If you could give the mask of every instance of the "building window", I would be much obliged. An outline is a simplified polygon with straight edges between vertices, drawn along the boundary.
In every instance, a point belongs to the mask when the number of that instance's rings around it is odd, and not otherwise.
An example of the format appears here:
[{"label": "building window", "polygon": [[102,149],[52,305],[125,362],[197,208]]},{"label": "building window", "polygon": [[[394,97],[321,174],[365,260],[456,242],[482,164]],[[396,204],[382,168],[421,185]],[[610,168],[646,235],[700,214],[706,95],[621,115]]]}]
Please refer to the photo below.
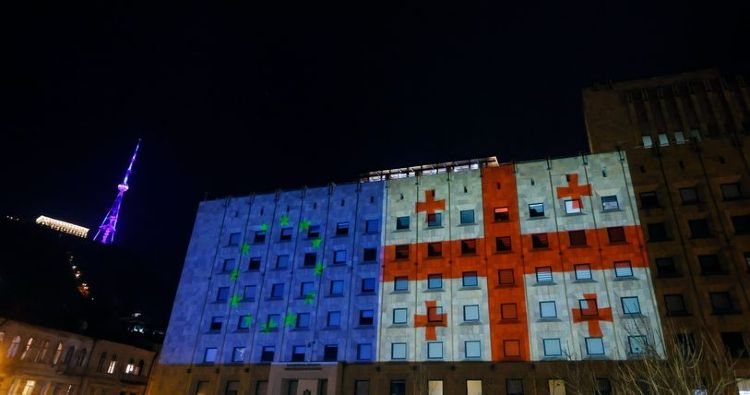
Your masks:
[{"label": "building window", "polygon": [[669,142],[668,137],[666,133],[660,133],[658,134],[659,146],[668,146],[669,144]]},{"label": "building window", "polygon": [[292,347],[292,352],[291,361],[294,362],[304,362],[305,360],[306,347],[303,345],[296,345]]},{"label": "building window", "polygon": [[427,256],[430,257],[441,257],[442,255],[442,243],[440,242],[435,242],[433,243],[428,243],[427,246]]},{"label": "building window", "polygon": [[329,295],[332,296],[343,296],[344,292],[344,281],[342,280],[331,280],[330,285],[330,290]]},{"label": "building window", "polygon": [[256,244],[260,244],[265,242],[266,234],[266,232],[264,231],[256,231],[254,234],[254,243]]},{"label": "building window", "polygon": [[370,395],[369,386],[369,380],[355,380],[354,391],[354,395]]},{"label": "building window", "polygon": [[600,337],[586,337],[585,340],[586,349],[587,355],[592,356],[600,356],[605,354],[605,351],[603,343],[603,339]]},{"label": "building window", "polygon": [[568,234],[571,247],[582,246],[587,246],[587,240],[585,230],[577,230],[575,231],[569,231]]},{"label": "building window", "polygon": [[501,306],[501,320],[515,320],[518,318],[517,313],[517,303],[502,303]]},{"label": "building window", "polygon": [[248,267],[248,271],[259,271],[260,269],[261,260],[260,257],[251,257],[249,260]]},{"label": "building window", "polygon": [[693,220],[688,220],[688,224],[691,231],[691,238],[707,238],[712,237],[709,228],[708,221],[705,219],[695,219]]},{"label": "building window", "polygon": [[251,301],[255,300],[256,290],[257,292],[257,286],[255,285],[245,285],[243,291],[243,300],[246,301]]},{"label": "building window", "polygon": [[638,297],[633,295],[632,297],[621,297],[621,302],[623,310],[623,314],[628,315],[640,315],[641,313]]},{"label": "building window", "polygon": [[723,200],[727,201],[741,199],[742,197],[742,192],[739,183],[729,183],[725,184],[721,184],[720,188],[722,193]]},{"label": "building window", "polygon": [[533,218],[538,217],[544,217],[544,204],[542,203],[533,203],[528,205],[529,209],[529,217]]},{"label": "building window", "polygon": [[444,394],[443,384],[443,380],[428,380],[428,390],[427,394],[430,395],[440,395]]},{"label": "building window", "polygon": [[234,232],[236,233],[231,233],[229,239],[228,246],[238,246],[240,241],[240,238],[241,236],[239,232]]},{"label": "building window", "polygon": [[699,201],[697,189],[693,187],[688,188],[680,188],[679,191],[681,199],[683,205],[688,205],[697,204]]},{"label": "building window", "polygon": [[718,257],[719,256],[711,254],[713,255],[698,255],[698,259],[701,270],[701,275],[713,275],[722,274],[723,270]]},{"label": "building window", "polygon": [[430,227],[441,227],[442,225],[442,213],[428,213],[427,216],[427,226]]},{"label": "building window", "polygon": [[341,319],[341,315],[340,311],[330,311],[327,316],[327,326],[330,327],[339,327],[340,325]]},{"label": "building window", "polygon": [[615,276],[618,278],[626,278],[633,277],[633,272],[632,267],[630,261],[619,261],[614,263]]},{"label": "building window", "polygon": [[731,314],[736,313],[732,299],[728,292],[712,292],[709,294],[713,311],[713,314],[718,315]]},{"label": "building window", "polygon": [[537,234],[533,234],[531,235],[532,243],[532,248],[537,249],[549,248],[549,242],[548,237],[546,233],[541,233]]},{"label": "building window", "polygon": [[464,305],[463,308],[464,321],[479,321],[479,306],[477,305]]},{"label": "building window", "polygon": [[395,259],[408,259],[409,257],[409,245],[396,245],[395,248]]},{"label": "building window", "polygon": [[312,282],[301,282],[300,285],[300,292],[299,297],[304,297],[309,294],[314,292],[314,283]]},{"label": "building window", "polygon": [[374,321],[374,310],[360,310],[359,315],[359,325],[362,326],[372,326]]},{"label": "building window", "polygon": [[512,269],[499,269],[498,272],[499,285],[502,286],[513,286],[514,284],[514,270]]},{"label": "building window", "polygon": [[739,235],[750,234],[750,215],[743,215],[739,216],[731,216],[732,223],[735,233],[735,234]]},{"label": "building window", "polygon": [[474,287],[478,286],[478,281],[477,272],[471,271],[473,272],[463,272],[462,275],[462,286],[467,287]]},{"label": "building window", "polygon": [[338,236],[347,236],[349,232],[349,222],[341,222],[337,223],[336,228],[335,235]]},{"label": "building window", "polygon": [[744,252],[743,255],[745,263],[747,266],[748,270],[750,270],[750,252]]},{"label": "building window", "polygon": [[596,299],[579,299],[579,304],[580,312],[581,316],[589,317],[594,316],[598,316],[598,307]]},{"label": "building window", "polygon": [[117,356],[115,355],[113,355],[108,366],[107,373],[110,374],[114,374],[115,370],[116,370],[117,360]]},{"label": "building window", "polygon": [[553,283],[553,276],[552,269],[549,265],[545,267],[538,267],[535,269],[536,273],[536,277],[537,283]]},{"label": "building window", "polygon": [[511,251],[512,249],[511,241],[511,237],[507,236],[503,237],[496,237],[496,251],[499,252]]},{"label": "building window", "polygon": [[521,353],[520,344],[520,340],[515,339],[511,340],[503,340],[503,351],[505,357],[520,357]]},{"label": "building window", "polygon": [[[304,256],[303,267],[314,267],[316,264],[317,258],[317,254],[313,252],[309,252],[311,253],[305,253]],[[288,255],[287,258],[288,260]]]},{"label": "building window", "polygon": [[461,210],[460,213],[460,224],[474,224],[475,222],[474,214],[474,210]]},{"label": "building window", "polygon": [[575,264],[574,267],[575,276],[576,280],[590,280],[592,279],[592,275],[591,268],[589,264]]},{"label": "building window", "polygon": [[234,347],[233,349],[232,358],[232,362],[243,362],[246,349],[245,347]]},{"label": "building window", "polygon": [[567,199],[564,201],[564,205],[566,214],[578,214],[582,212],[582,204],[580,199]]},{"label": "building window", "polygon": [[651,148],[653,145],[652,137],[649,135],[643,135],[642,137],[642,141],[644,148]]},{"label": "building window", "polygon": [[134,362],[135,361],[131,358],[128,362],[125,369],[125,374],[137,374],[135,373],[134,373],[136,368]]},{"label": "building window", "polygon": [[405,324],[407,323],[408,315],[408,309],[406,308],[394,308],[393,311],[393,324]]},{"label": "building window", "polygon": [[391,359],[394,360],[405,360],[407,357],[407,344],[405,343],[392,343],[391,352]]},{"label": "building window", "polygon": [[289,255],[279,255],[277,256],[276,265],[275,269],[280,270],[287,269],[289,264]]},{"label": "building window", "polygon": [[216,302],[227,302],[229,297],[229,287],[219,287],[217,293]]},{"label": "building window", "polygon": [[688,313],[684,299],[683,295],[679,294],[665,294],[664,299],[667,312],[667,315],[672,316],[677,316],[688,315]]},{"label": "building window", "polygon": [[481,341],[465,341],[465,358],[481,358]]},{"label": "building window", "polygon": [[310,314],[308,313],[297,313],[296,328],[301,329],[305,329],[309,328],[310,320]]},{"label": "building window", "polygon": [[509,215],[509,211],[508,207],[497,207],[495,208],[494,209],[494,221],[497,222],[506,222],[510,220]]},{"label": "building window", "polygon": [[442,287],[442,274],[429,274],[428,277],[428,289],[441,289]]},{"label": "building window", "polygon": [[335,251],[334,252],[334,256],[333,260],[334,264],[345,264],[347,255],[347,251],[345,250],[337,250]]},{"label": "building window", "polygon": [[312,239],[321,237],[320,236],[320,229],[321,229],[320,225],[309,225],[307,235],[307,237]]},{"label": "building window", "polygon": [[365,233],[371,234],[378,233],[379,233],[380,229],[380,221],[377,219],[371,219],[365,221]]},{"label": "building window", "polygon": [[650,191],[648,192],[644,192],[640,193],[641,205],[641,209],[650,209],[659,208],[660,206],[658,199],[657,193],[654,191]]},{"label": "building window", "polygon": [[434,306],[432,307],[428,307],[427,310],[427,318],[428,322],[443,322],[443,317],[444,319],[442,306]]},{"label": "building window", "polygon": [[396,224],[396,229],[399,230],[408,230],[410,227],[410,217],[408,216],[403,216],[401,217],[397,217]]},{"label": "building window", "polygon": [[327,362],[336,361],[338,360],[338,346],[336,345],[325,345],[324,348],[324,353],[323,360]]},{"label": "building window", "polygon": [[647,232],[649,237],[648,240],[650,242],[656,242],[665,241],[669,240],[665,224],[662,222],[657,223],[653,223],[647,224]]},{"label": "building window", "polygon": [[675,277],[679,276],[675,263],[672,257],[664,257],[660,258],[655,258],[655,264],[657,269],[657,273],[658,277],[668,278],[669,277]]},{"label": "building window", "polygon": [[377,248],[364,248],[363,253],[363,261],[366,262],[371,262],[376,260],[377,256]]},{"label": "building window", "polygon": [[629,350],[630,354],[639,355],[646,353],[648,344],[647,341],[646,336],[639,335],[637,336],[628,336],[628,340]]},{"label": "building window", "polygon": [[743,336],[741,332],[721,332],[721,339],[727,351],[732,358],[736,358],[747,357],[748,353],[744,343]]},{"label": "building window", "polygon": [[268,314],[267,317],[266,323],[266,327],[270,330],[277,330],[280,322],[280,315],[278,314]]},{"label": "building window", "polygon": [[280,233],[280,241],[290,241],[292,238],[292,234],[293,232],[291,227],[282,227]]},{"label": "building window", "polygon": [[222,272],[225,273],[233,272],[235,264],[235,259],[226,259],[223,261],[222,268]]},{"label": "building window", "polygon": [[237,329],[240,330],[248,330],[251,323],[252,316],[250,315],[240,315],[238,319]]},{"label": "building window", "polygon": [[608,196],[602,196],[601,198],[602,210],[605,211],[612,211],[619,210],[619,205],[618,200],[616,195],[612,195]]},{"label": "building window", "polygon": [[462,255],[472,255],[476,254],[477,250],[476,243],[476,239],[468,239],[466,240],[461,240],[461,251]]},{"label": "building window", "polygon": [[623,227],[611,227],[607,228],[609,243],[619,243],[626,242],[626,237],[625,232]]},{"label": "building window", "polygon": [[540,310],[540,317],[543,319],[552,319],[557,318],[556,311],[556,303],[553,301],[545,301],[539,302]]},{"label": "building window", "polygon": [[394,291],[408,291],[408,277],[395,277],[394,280]]},{"label": "building window", "polygon": [[521,379],[506,379],[506,395],[524,395],[523,380]]},{"label": "building window", "polygon": [[561,343],[559,338],[549,338],[547,339],[543,339],[543,343],[544,355],[547,356],[557,357],[562,355]]},{"label": "building window", "polygon": [[361,281],[361,292],[370,294],[375,292],[376,284],[376,279],[374,278],[363,278]]},{"label": "building window", "polygon": [[217,353],[217,348],[210,347],[205,349],[204,354],[203,362],[206,363],[213,363],[216,361]]},{"label": "building window", "polygon": [[262,349],[261,357],[260,362],[273,362],[275,351],[275,347],[273,346],[263,346]]},{"label": "building window", "polygon": [[443,343],[441,342],[428,342],[428,359],[442,359],[443,357]]},{"label": "building window", "polygon": [[279,299],[283,298],[284,288],[284,283],[277,283],[272,285],[271,293],[270,297],[274,299]]},{"label": "building window", "polygon": [[372,345],[368,343],[361,343],[357,345],[357,360],[371,360],[372,358]]}]

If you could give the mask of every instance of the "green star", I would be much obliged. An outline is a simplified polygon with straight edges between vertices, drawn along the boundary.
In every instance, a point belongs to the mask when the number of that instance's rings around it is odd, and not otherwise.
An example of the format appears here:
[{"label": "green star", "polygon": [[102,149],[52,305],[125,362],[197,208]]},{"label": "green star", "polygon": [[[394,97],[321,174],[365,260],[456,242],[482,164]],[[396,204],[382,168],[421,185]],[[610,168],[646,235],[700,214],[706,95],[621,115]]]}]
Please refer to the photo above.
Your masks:
[{"label": "green star", "polygon": [[244,320],[245,320],[245,326],[249,326],[248,327],[252,325],[253,317],[252,315],[247,315]]},{"label": "green star", "polygon": [[287,226],[289,223],[289,218],[287,214],[283,214],[280,218],[280,224],[283,226]]},{"label": "green star", "polygon": [[314,248],[319,248],[322,240],[321,238],[311,239],[313,249]]},{"label": "green star", "polygon": [[297,318],[296,314],[292,313],[287,313],[284,317],[284,325],[288,327],[293,326],[296,324]]},{"label": "green star", "polygon": [[249,244],[245,243],[244,242],[241,248],[241,255],[245,255],[249,253],[250,248]]},{"label": "green star", "polygon": [[233,280],[237,280],[238,277],[240,272],[239,269],[235,269],[231,272],[230,276],[230,279]]},{"label": "green star", "polygon": [[263,223],[260,228],[261,231],[266,232],[268,231],[268,224],[264,223]]},{"label": "green star", "polygon": [[324,266],[322,262],[319,262],[315,265],[314,272],[317,275],[321,275],[323,270]]},{"label": "green star", "polygon": [[238,307],[239,302],[241,298],[239,295],[233,295],[230,300],[230,303],[232,307]]},{"label": "green star", "polygon": [[310,221],[306,220],[302,220],[300,224],[300,229],[301,231],[308,230],[310,226]]},{"label": "green star", "polygon": [[305,295],[304,303],[310,305],[312,305],[315,298],[315,294],[312,292],[309,293]]}]

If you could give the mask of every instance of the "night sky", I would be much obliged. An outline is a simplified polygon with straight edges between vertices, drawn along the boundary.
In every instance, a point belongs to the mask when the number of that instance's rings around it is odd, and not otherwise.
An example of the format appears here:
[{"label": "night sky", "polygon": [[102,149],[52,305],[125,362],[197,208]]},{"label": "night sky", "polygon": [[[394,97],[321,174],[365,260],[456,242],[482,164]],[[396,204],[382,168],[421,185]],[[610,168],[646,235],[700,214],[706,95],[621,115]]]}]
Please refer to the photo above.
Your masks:
[{"label": "night sky", "polygon": [[424,5],[330,6],[318,1],[272,9],[254,2],[196,6],[183,3],[135,6],[131,2],[102,1],[90,4],[24,5],[2,13],[0,144],[0,214],[32,219],[43,214],[96,229],[112,202],[137,138],[143,137],[142,152],[135,167],[118,225],[117,242],[162,267],[166,288],[176,286],[198,203],[203,198],[273,191],[356,179],[358,174],[371,170],[497,155],[501,162],[576,154],[587,150],[580,90],[595,82],[629,79],[715,67],[731,75],[735,70],[749,70],[750,5],[707,5],[618,2],[493,2],[467,7],[468,2],[454,2],[454,8]]}]

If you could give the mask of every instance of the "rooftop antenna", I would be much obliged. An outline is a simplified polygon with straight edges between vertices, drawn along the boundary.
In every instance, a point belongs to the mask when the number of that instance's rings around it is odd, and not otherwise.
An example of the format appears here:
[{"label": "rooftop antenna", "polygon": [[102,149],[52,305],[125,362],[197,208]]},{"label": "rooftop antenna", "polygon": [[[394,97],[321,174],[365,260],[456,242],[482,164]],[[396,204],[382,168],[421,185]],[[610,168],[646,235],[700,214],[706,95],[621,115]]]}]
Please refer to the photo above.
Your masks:
[{"label": "rooftop antenna", "polygon": [[119,212],[125,192],[129,189],[128,181],[138,152],[141,141],[139,137],[136,147],[125,174],[123,182],[117,185],[118,193],[112,205],[98,229],[98,230],[94,237],[94,241],[97,241],[103,244],[112,244],[114,239]]}]

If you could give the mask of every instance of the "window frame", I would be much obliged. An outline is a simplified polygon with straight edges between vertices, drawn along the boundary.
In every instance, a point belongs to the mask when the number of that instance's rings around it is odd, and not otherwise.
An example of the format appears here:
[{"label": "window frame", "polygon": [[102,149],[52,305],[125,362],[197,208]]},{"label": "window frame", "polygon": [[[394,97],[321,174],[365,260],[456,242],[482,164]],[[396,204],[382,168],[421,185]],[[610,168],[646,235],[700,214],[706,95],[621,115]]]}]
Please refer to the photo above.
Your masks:
[{"label": "window frame", "polygon": [[[602,210],[603,212],[618,211],[620,210],[618,196],[616,195],[608,195],[606,196],[601,196],[601,204]],[[607,207],[609,204],[610,206],[613,201],[614,203],[614,207]]]},{"label": "window frame", "polygon": [[[428,274],[427,284],[427,288],[428,290],[432,290],[443,289],[443,277],[441,273],[437,273],[439,274]],[[433,281],[439,281],[439,285],[437,286],[433,286]]]},{"label": "window frame", "polygon": [[[554,284],[554,276],[553,271],[551,266],[540,266],[535,268],[535,276],[537,284]],[[548,274],[549,278],[547,281],[545,273]],[[543,276],[540,278],[540,274]]]},{"label": "window frame", "polygon": [[[406,360],[408,357],[408,352],[407,343],[405,342],[392,342],[391,345],[391,360]],[[404,349],[398,351],[403,351],[403,355],[402,357],[398,357],[396,356],[396,352],[397,348],[402,348]]]},{"label": "window frame", "polygon": [[[561,338],[543,338],[542,341],[543,349],[543,353],[545,357],[560,357],[563,355],[563,351],[561,342]],[[557,349],[557,353],[548,352],[548,342],[551,344],[556,344]]]},{"label": "window frame", "polygon": [[[476,224],[475,212],[474,209],[468,209],[464,210],[459,210],[459,215],[460,219],[459,224],[462,225],[472,225]],[[466,214],[466,216],[470,215],[470,221],[465,221],[465,214]]]},{"label": "window frame", "polygon": [[[482,350],[481,345],[481,341],[479,340],[466,340],[468,341],[464,341],[464,355],[465,359],[481,359]],[[477,351],[476,355],[470,355],[469,351],[470,345],[475,346]]]},{"label": "window frame", "polygon": [[[476,271],[468,271],[462,273],[462,287],[479,287],[478,274]],[[466,280],[471,280],[473,277],[473,283],[472,283]]]},{"label": "window frame", "polygon": [[[441,341],[434,341],[430,342],[427,342],[427,359],[433,360],[442,359],[444,358],[443,342]],[[433,346],[435,347],[439,346],[439,352],[439,356],[437,356],[433,355]],[[438,350],[436,347],[435,351],[437,351]]]},{"label": "window frame", "polygon": [[[624,316],[638,316],[642,315],[640,303],[638,296],[625,296],[620,298],[621,300],[621,305],[623,312]],[[626,306],[626,301],[629,302],[635,301],[635,307],[637,307],[637,311],[629,312]]]},{"label": "window frame", "polygon": [[[393,308],[392,311],[392,324],[397,325],[407,325],[408,323],[408,308]],[[398,315],[402,313],[403,315],[403,320],[401,321],[397,321],[397,315]]]},{"label": "window frame", "polygon": [[[593,280],[593,274],[591,269],[591,265],[587,263],[581,263],[579,264],[574,264],[574,276],[575,280],[580,281],[588,281]],[[583,277],[578,275],[581,273],[587,273],[587,276]]]},{"label": "window frame", "polygon": [[613,263],[613,267],[614,273],[616,278],[620,279],[625,278],[634,278],[634,272],[631,261],[617,261]]},{"label": "window frame", "polygon": [[[558,318],[557,313],[556,306],[556,302],[554,301],[539,301],[539,309],[540,319],[546,320],[556,319]],[[552,306],[552,314],[554,315],[545,315],[545,306]]]},{"label": "window frame", "polygon": [[[545,213],[544,202],[540,202],[536,203],[529,203],[528,206],[529,218],[543,218],[545,217]],[[541,209],[541,211],[538,210]]]},{"label": "window frame", "polygon": [[[463,321],[466,322],[479,322],[481,321],[480,316],[480,312],[479,305],[477,304],[472,304],[470,305],[464,305],[463,308]],[[467,318],[467,312],[473,311],[471,310],[474,310],[476,314],[475,317],[477,318]]]},{"label": "window frame", "polygon": [[[586,353],[589,356],[602,356],[606,355],[606,350],[603,343],[603,337],[585,337],[585,341]],[[593,353],[590,341],[598,341],[598,343],[601,347],[601,353]]]}]

